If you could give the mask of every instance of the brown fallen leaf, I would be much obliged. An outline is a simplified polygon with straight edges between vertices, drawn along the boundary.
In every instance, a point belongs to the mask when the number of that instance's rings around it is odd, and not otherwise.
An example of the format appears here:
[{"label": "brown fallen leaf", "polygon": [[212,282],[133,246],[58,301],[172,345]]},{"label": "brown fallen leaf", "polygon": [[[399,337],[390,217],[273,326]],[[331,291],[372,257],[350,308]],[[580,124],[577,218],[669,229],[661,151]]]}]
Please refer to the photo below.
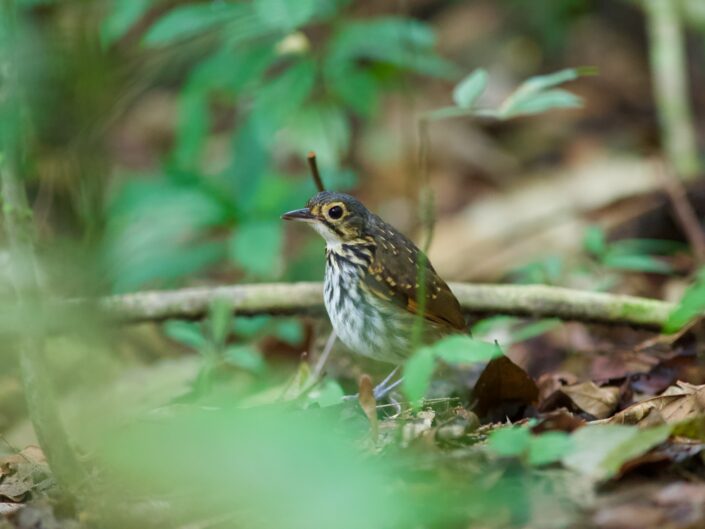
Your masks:
[{"label": "brown fallen leaf", "polygon": [[473,389],[472,398],[475,404],[473,411],[480,417],[487,417],[501,422],[507,417],[512,421],[523,417],[523,413],[527,406],[534,404],[538,401],[539,390],[535,382],[525,371],[506,356],[501,356],[490,361],[485,368]]},{"label": "brown fallen leaf", "polygon": [[653,417],[659,417],[664,423],[674,423],[688,420],[705,413],[705,385],[696,386],[679,380],[676,385],[669,387],[662,395],[650,398],[632,405],[603,422],[615,424],[630,424],[641,425],[649,421],[653,422]]},{"label": "brown fallen leaf", "polygon": [[562,431],[568,433],[572,432],[586,424],[585,420],[569,412],[566,409],[562,408],[542,415],[540,422],[531,429],[532,433],[537,434],[543,433],[549,431]]},{"label": "brown fallen leaf", "polygon": [[374,389],[371,377],[364,373],[359,380],[359,403],[365,414],[370,422],[371,430],[371,437],[373,442],[377,442],[379,435],[379,423],[377,415],[376,402],[374,395]]},{"label": "brown fallen leaf", "polygon": [[40,448],[35,446],[29,446],[19,452],[0,458],[0,501],[21,502],[28,498],[30,493],[43,490],[51,480],[48,466],[44,455]]},{"label": "brown fallen leaf", "polygon": [[616,387],[599,387],[593,382],[589,381],[578,384],[561,387],[560,392],[566,395],[577,407],[586,412],[599,419],[603,419],[607,417],[617,408],[620,390]]}]

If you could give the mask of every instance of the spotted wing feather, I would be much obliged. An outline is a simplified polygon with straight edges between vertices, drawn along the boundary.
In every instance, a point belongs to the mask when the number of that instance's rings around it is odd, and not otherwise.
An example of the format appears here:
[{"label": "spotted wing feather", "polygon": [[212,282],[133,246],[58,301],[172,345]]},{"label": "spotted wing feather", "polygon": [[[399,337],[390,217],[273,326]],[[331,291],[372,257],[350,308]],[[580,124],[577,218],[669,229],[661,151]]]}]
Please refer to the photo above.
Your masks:
[{"label": "spotted wing feather", "polygon": [[[423,254],[414,243],[378,218],[376,218],[374,238],[377,246],[368,272],[365,276],[365,286],[380,296],[413,314],[418,314],[422,304],[419,298],[423,293],[425,299],[424,318],[447,329],[461,331],[465,329],[465,323],[458,300],[447,285],[438,275],[427,258],[421,258]],[[421,289],[419,283],[420,276],[418,266],[419,261],[424,262],[425,288]]]}]

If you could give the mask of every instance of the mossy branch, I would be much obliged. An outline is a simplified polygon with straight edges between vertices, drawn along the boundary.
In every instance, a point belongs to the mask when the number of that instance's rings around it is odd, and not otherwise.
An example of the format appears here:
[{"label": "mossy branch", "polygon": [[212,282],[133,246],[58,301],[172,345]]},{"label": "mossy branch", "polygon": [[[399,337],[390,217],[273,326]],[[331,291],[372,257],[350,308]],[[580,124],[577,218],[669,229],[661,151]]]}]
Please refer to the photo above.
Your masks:
[{"label": "mossy branch", "polygon": [[[655,330],[661,329],[674,305],[663,301],[629,296],[590,292],[540,285],[491,285],[460,283],[451,283],[450,287],[459,299],[464,312],[477,315],[502,314],[536,318],[558,318],[564,320],[624,325]],[[323,314],[322,284],[315,282],[225,286],[210,288],[193,288],[170,291],[155,291],[108,297],[98,301],[101,309],[118,321],[125,323],[156,321],[174,318],[196,319],[204,316],[213,302],[219,299],[227,302],[236,313],[244,315],[265,314]]]}]

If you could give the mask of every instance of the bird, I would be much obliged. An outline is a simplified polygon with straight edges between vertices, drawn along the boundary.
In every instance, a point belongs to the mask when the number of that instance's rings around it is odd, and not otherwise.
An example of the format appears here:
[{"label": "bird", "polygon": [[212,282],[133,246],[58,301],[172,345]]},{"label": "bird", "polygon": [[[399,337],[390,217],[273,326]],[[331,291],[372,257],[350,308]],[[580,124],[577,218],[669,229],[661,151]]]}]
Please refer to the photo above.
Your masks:
[{"label": "bird", "polygon": [[465,332],[466,323],[458,300],[445,282],[441,279],[424,253],[409,239],[392,226],[370,211],[352,195],[322,190],[308,200],[305,208],[289,211],[281,216],[285,220],[307,223],[322,236],[326,244],[325,257],[324,304],[336,335],[350,351],[390,364],[401,365],[415,350],[413,327],[418,320],[422,322],[421,342],[429,343],[449,334]]}]

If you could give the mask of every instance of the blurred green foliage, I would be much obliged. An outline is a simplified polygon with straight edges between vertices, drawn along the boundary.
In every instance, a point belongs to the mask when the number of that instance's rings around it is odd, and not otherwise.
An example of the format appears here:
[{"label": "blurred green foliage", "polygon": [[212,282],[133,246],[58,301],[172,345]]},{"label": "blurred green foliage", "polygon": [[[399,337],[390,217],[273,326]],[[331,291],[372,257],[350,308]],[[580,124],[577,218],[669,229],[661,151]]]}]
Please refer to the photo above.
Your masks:
[{"label": "blurred green foliage", "polygon": [[477,340],[464,335],[452,335],[438,341],[431,345],[418,348],[404,364],[404,371],[403,388],[407,398],[418,406],[422,404],[422,400],[430,384],[437,362],[442,362],[449,365],[462,366],[483,363],[502,355],[502,351],[498,345]]},{"label": "blurred green foliage", "polygon": [[[250,280],[283,278],[281,212],[302,204],[315,190],[301,170],[303,154],[310,150],[316,151],[329,188],[343,190],[355,182],[354,174],[345,167],[352,120],[367,122],[374,114],[381,94],[400,88],[403,76],[409,73],[446,77],[454,74],[454,68],[434,53],[434,36],[428,25],[403,17],[352,19],[345,15],[346,1],[303,0],[292,2],[279,0],[254,0],[250,2],[198,2],[182,4],[167,10],[149,25],[137,45],[150,54],[176,47],[196,49],[196,58],[184,69],[175,140],[164,161],[161,174],[146,181],[144,175],[128,184],[115,196],[110,209],[105,261],[110,264],[116,292],[175,280],[226,260]],[[106,48],[121,41],[157,2],[115,2],[107,13],[102,26],[102,39]],[[232,116],[225,128],[214,123],[214,107]],[[215,139],[223,146],[215,164],[207,147]]]},{"label": "blurred green foliage", "polygon": [[675,310],[670,314],[663,331],[669,333],[673,333],[680,330],[696,317],[701,316],[705,313],[705,268],[702,268],[697,274],[693,282],[689,285]]}]

